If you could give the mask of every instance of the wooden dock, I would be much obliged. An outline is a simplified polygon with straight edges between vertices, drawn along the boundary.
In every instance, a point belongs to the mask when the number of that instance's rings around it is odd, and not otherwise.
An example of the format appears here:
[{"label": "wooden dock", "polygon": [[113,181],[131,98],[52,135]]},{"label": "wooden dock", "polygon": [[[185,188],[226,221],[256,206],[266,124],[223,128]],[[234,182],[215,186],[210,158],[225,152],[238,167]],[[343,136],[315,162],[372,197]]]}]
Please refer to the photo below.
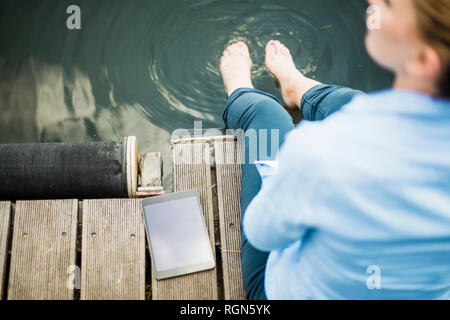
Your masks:
[{"label": "wooden dock", "polygon": [[206,300],[217,299],[236,300],[245,299],[241,275],[241,252],[240,191],[242,146],[233,140],[206,139],[197,141],[178,141],[173,144],[174,191],[195,189],[199,191],[204,214],[212,245],[216,248],[216,269],[159,281],[155,279],[152,271],[139,199],[116,199],[82,200],[77,199],[0,202],[0,298],[13,300],[24,299],[40,300],[45,299],[70,300],[74,299],[91,300],[105,299],[138,300],[150,299],[159,300],[185,299],[190,300]]}]

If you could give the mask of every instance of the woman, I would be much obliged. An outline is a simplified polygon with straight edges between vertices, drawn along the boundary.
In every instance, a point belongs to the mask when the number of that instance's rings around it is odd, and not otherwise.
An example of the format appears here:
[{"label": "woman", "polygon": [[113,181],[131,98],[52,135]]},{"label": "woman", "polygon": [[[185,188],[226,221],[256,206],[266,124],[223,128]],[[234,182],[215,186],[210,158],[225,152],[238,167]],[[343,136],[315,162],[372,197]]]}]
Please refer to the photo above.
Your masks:
[{"label": "woman", "polygon": [[[278,41],[270,41],[266,47],[266,66],[279,80],[285,105],[300,109],[305,120],[295,129],[289,116],[274,96],[253,89],[250,72],[252,63],[246,45],[240,42],[227,47],[221,60],[221,70],[228,99],[223,117],[228,128],[249,130],[270,129],[279,130],[281,150],[278,155],[279,168],[276,174],[267,178],[262,189],[261,180],[254,163],[245,163],[242,168],[242,186],[241,205],[243,214],[242,272],[248,299],[450,299],[450,55],[450,2],[446,0],[371,0],[369,4],[378,6],[381,19],[381,28],[367,31],[366,47],[375,61],[396,74],[393,89],[369,95],[351,89],[321,84],[305,77],[297,70],[288,49]],[[246,156],[251,146],[247,141],[245,145]]]}]

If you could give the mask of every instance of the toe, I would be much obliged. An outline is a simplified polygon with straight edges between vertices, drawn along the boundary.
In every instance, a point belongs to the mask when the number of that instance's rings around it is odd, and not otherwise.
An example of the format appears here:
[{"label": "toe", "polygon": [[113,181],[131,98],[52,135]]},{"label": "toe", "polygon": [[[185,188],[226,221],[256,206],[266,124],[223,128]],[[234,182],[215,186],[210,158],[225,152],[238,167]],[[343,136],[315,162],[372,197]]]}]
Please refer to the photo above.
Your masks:
[{"label": "toe", "polygon": [[273,54],[275,53],[276,43],[274,40],[271,40],[267,43],[266,48],[266,54]]},{"label": "toe", "polygon": [[248,53],[248,48],[245,43],[241,42],[239,42],[238,44],[237,42],[237,47],[240,52],[245,55]]},{"label": "toe", "polygon": [[277,39],[275,42],[275,54],[280,54],[281,52],[281,44]]},{"label": "toe", "polygon": [[234,54],[238,52],[239,50],[239,48],[237,44],[235,43],[233,44],[229,47],[230,51],[230,53]]},{"label": "toe", "polygon": [[238,42],[236,45],[237,50],[240,54],[245,56],[249,56],[249,50],[247,45],[243,42]]},{"label": "toe", "polygon": [[282,54],[286,55],[289,54],[289,49],[283,44],[281,44],[281,50]]}]

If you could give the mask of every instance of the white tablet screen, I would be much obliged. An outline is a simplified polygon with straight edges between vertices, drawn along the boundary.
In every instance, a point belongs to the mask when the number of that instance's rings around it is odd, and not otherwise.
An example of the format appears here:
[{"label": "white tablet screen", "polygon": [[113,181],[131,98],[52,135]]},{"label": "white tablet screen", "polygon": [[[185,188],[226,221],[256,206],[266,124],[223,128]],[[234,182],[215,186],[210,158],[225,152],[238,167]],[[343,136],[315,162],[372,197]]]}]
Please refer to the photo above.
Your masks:
[{"label": "white tablet screen", "polygon": [[213,259],[210,241],[205,226],[202,214],[199,207],[198,199],[195,197],[189,197],[152,204],[146,204],[144,207],[147,225],[147,230],[150,240],[154,266],[157,272],[178,268],[201,263]]}]

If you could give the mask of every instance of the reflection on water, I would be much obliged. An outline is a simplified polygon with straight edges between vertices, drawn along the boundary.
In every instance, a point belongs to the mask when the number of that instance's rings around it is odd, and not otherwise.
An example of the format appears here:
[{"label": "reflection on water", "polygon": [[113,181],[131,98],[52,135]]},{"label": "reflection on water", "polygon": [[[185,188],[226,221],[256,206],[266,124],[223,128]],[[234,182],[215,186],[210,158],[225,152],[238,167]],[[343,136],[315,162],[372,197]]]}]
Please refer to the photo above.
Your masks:
[{"label": "reflection on water", "polygon": [[[255,87],[280,96],[269,73],[263,68],[264,48],[267,41],[274,38],[283,42],[290,48],[298,67],[307,75],[320,81],[345,85],[368,91],[384,88],[390,84],[391,76],[374,65],[367,56],[363,43],[365,31],[364,13],[368,2],[364,0],[246,0],[164,0],[91,0],[81,1],[47,0],[32,1],[12,0],[0,3],[0,142],[32,142],[117,140],[128,135],[138,136],[140,151],[162,151],[165,165],[165,186],[171,184],[169,143],[171,132],[178,128],[192,128],[195,120],[203,120],[203,128],[222,127],[221,112],[226,99],[218,66],[221,53],[228,43],[241,39],[248,44],[254,63],[253,74]],[[76,3],[82,11],[81,30],[70,31],[66,27],[66,7]]]}]

